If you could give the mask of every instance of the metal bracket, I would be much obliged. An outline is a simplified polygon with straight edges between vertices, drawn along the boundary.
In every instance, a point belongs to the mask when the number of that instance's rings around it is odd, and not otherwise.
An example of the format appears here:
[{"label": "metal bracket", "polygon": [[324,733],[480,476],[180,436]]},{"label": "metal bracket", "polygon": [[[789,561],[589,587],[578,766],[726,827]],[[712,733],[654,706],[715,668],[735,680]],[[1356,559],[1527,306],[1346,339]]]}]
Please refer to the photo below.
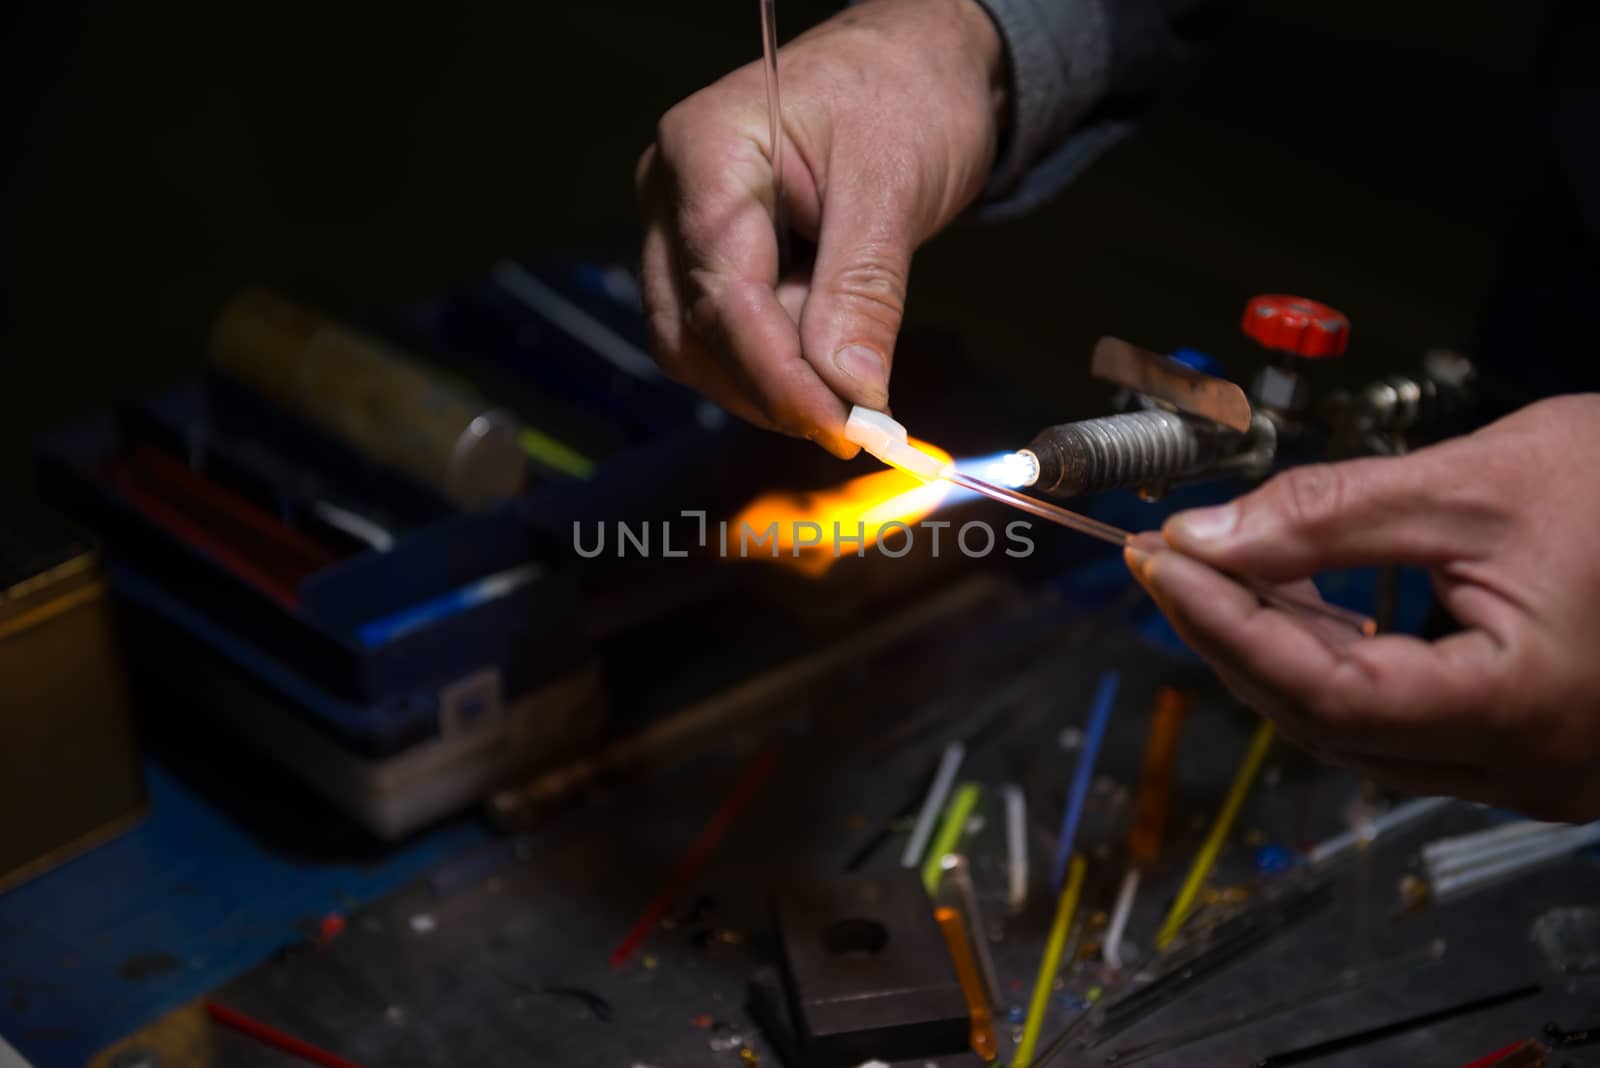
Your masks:
[{"label": "metal bracket", "polygon": [[1245,392],[1235,383],[1197,371],[1168,357],[1145,350],[1117,338],[1104,337],[1097,343],[1093,353],[1091,373],[1098,378],[1168,403],[1184,413],[1203,417],[1241,433],[1247,433],[1251,429],[1252,409]]}]

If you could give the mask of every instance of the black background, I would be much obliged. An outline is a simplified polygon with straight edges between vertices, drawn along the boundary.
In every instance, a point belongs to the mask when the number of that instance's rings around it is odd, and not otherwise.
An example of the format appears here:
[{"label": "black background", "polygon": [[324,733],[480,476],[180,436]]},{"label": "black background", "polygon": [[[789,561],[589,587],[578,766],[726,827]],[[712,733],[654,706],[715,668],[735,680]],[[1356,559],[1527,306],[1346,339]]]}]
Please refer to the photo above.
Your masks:
[{"label": "black background", "polygon": [[[214,0],[206,5],[23,3],[0,15],[5,102],[0,490],[26,485],[29,442],[40,431],[198,369],[207,319],[235,285],[260,278],[342,314],[390,306],[482,272],[500,256],[627,238],[636,222],[630,172],[658,117],[673,101],[760,53],[756,2],[348,5]],[[1211,58],[1152,112],[1142,137],[1112,152],[1053,205],[1017,222],[959,226],[919,255],[911,289],[911,322],[958,328],[973,356],[1009,382],[1058,401],[1062,417],[1092,413],[1100,395],[1083,382],[1089,343],[1108,332],[1154,347],[1188,344],[1238,351],[1237,313],[1256,291],[1298,291],[1340,305],[1354,320],[1353,366],[1409,363],[1431,344],[1469,345],[1501,250],[1537,195],[1543,169],[1529,77],[1546,5],[1432,0],[1257,0],[1244,4]],[[778,17],[785,38],[826,15],[834,4],[785,0]]]}]

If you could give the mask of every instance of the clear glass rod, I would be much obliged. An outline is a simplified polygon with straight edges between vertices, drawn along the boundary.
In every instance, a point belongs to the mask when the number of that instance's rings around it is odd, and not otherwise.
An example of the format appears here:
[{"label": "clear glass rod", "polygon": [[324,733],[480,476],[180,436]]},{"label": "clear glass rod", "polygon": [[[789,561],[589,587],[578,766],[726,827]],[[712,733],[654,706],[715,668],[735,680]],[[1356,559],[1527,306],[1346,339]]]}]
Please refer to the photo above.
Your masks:
[{"label": "clear glass rod", "polygon": [[775,0],[760,0],[765,81],[769,121],[770,159],[773,176],[773,218],[778,250],[778,277],[780,281],[791,265],[790,250],[790,238],[784,192],[783,173],[783,142],[777,56],[777,37],[775,17]]},{"label": "clear glass rod", "polygon": [[[1135,535],[1131,532],[1071,510],[1009,489],[959,471],[952,465],[947,465],[939,472],[943,478],[955,484],[1035,516],[1120,547],[1128,545]],[[1297,594],[1287,592],[1260,580],[1229,573],[1229,578],[1248,589],[1264,603],[1274,608],[1331,621],[1354,630],[1364,637],[1377,633],[1375,621],[1360,613]]]}]

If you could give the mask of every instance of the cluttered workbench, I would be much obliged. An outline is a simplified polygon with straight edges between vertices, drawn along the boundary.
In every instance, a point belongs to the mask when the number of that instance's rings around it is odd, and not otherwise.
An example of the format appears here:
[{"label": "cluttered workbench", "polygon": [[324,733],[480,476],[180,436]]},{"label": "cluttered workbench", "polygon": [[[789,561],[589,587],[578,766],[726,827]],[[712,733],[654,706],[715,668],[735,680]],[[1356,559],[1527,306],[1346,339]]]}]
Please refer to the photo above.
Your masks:
[{"label": "cluttered workbench", "polygon": [[[206,997],[360,1065],[658,1065],[824,1063],[789,1060],[750,1004],[781,951],[770,910],[776,892],[788,935],[849,920],[846,887],[899,877],[912,818],[949,743],[965,744],[958,779],[978,785],[978,799],[947,849],[964,855],[977,910],[952,896],[993,958],[999,1059],[1011,1064],[1057,903],[1049,878],[1070,785],[1090,746],[1088,713],[1101,672],[1121,676],[1072,849],[1087,860],[1075,934],[1041,1004],[1046,1041],[1101,1004],[1118,1005],[1145,972],[1169,969],[1150,947],[1164,910],[1211,827],[1256,725],[1182,662],[1120,632],[1034,606],[1011,610],[990,642],[904,650],[867,672],[827,680],[683,764],[607,795],[539,830],[483,844],[349,918],[338,938],[304,943]],[[1544,913],[1596,899],[1600,866],[1578,859],[1461,901],[1408,910],[1396,890],[1422,842],[1501,823],[1504,818],[1457,803],[1304,873],[1294,859],[1350,825],[1350,812],[1366,803],[1357,783],[1275,746],[1226,836],[1201,914],[1259,915],[1308,877],[1328,883],[1297,916],[1253,938],[1094,1045],[1055,1063],[1130,1063],[1144,1046],[1210,1023],[1219,1033],[1148,1062],[1252,1064],[1280,1052],[1539,983],[1512,1001],[1411,1030],[1319,1063],[1376,1065],[1465,1064],[1556,1023],[1571,1028],[1592,1022],[1596,982],[1557,974],[1530,934]],[[1133,908],[1119,973],[1104,963],[1105,922],[1127,859],[1121,843],[1143,747],[1140,727],[1165,681],[1196,687],[1171,785],[1170,829]],[[290,1063],[260,1041],[203,1024],[198,1005],[121,1044],[99,1064],[270,1065]],[[1020,900],[1010,885],[1006,783],[1025,797],[1026,883]],[[917,977],[898,1011],[931,1027],[952,1005],[936,974]],[[854,948],[823,969],[808,998],[839,996],[861,963]],[[884,712],[891,694],[916,690],[909,716]],[[905,1063],[979,1064],[975,1057],[924,1054]],[[878,950],[887,957],[928,951],[892,942]],[[883,1005],[878,1021],[887,1030],[897,1010]]]},{"label": "cluttered workbench", "polygon": [[[1041,431],[1024,450],[1005,451],[1041,415],[986,393],[942,338],[910,338],[895,412],[940,447],[930,483],[895,470],[840,469],[812,447],[742,430],[651,371],[626,273],[604,264],[504,263],[490,279],[354,328],[257,289],[227,305],[213,334],[214,375],[46,439],[39,466],[47,498],[101,534],[122,649],[152,744],[147,824],[0,897],[0,927],[26,949],[9,961],[7,1027],[39,1065],[73,1064],[112,1036],[58,1008],[116,1017],[122,1035],[89,1062],[111,1068],[282,1065],[940,1065],[1077,1063],[1579,1064],[1600,1006],[1600,866],[1582,853],[1598,836],[1446,800],[1389,798],[1296,752],[1229,698],[1163,624],[1113,552],[1046,523],[1016,541],[1014,512],[940,480],[948,468],[992,496],[1083,497],[1109,541],[1216,493],[1298,454],[1401,450],[1415,428],[1458,412],[1471,369],[1450,352],[1364,388],[1310,392],[1349,330],[1339,313],[1296,297],[1258,297],[1243,324],[1266,353],[1248,399],[1205,354],[1156,355],[1107,338],[1092,369],[1119,389],[1119,413]],[[1425,575],[1329,575],[1321,590],[1346,618],[1416,632],[1430,613]],[[825,528],[869,519],[881,540],[840,546]],[[113,835],[146,804],[143,794],[88,837]],[[129,905],[107,921],[106,886],[116,880]],[[418,431],[404,441],[374,431],[385,420]],[[314,842],[321,860],[283,859]]]}]

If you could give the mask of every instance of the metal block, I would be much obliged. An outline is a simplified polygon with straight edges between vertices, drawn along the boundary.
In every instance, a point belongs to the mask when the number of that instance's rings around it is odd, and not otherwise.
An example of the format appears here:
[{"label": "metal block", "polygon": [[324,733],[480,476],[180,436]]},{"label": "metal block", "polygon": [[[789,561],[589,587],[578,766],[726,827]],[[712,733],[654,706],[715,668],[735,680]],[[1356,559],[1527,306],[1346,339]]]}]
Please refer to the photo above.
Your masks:
[{"label": "metal block", "polygon": [[914,871],[898,870],[890,873],[847,877],[786,889],[775,896],[773,905],[789,1014],[794,1024],[799,1052],[806,1065],[855,1065],[873,1059],[888,1061],[959,1053],[969,1047],[970,1018],[956,972],[922,883]]},{"label": "metal block", "polygon": [[[750,977],[747,988],[747,1009],[761,1030],[767,1046],[785,1068],[833,1068],[838,1062],[809,1060],[800,1053],[782,984],[776,969],[764,966]],[[894,1061],[874,1060],[888,1068],[985,1068],[985,1062],[968,1048],[959,1052],[932,1057],[918,1056]]]}]

